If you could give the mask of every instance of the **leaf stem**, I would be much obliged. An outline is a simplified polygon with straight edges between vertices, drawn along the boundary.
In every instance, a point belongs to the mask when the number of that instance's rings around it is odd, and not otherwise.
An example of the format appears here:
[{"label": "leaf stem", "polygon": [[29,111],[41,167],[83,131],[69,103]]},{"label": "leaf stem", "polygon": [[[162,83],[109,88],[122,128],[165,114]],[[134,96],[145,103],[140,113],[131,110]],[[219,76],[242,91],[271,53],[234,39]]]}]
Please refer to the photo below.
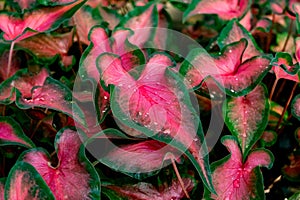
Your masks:
[{"label": "leaf stem", "polygon": [[9,52],[9,55],[7,69],[7,78],[9,78],[11,67],[12,58],[14,46],[15,42],[13,41],[11,44]]},{"label": "leaf stem", "polygon": [[276,126],[275,130],[278,134],[279,127],[283,119],[285,113],[291,101],[293,96],[298,84],[296,81],[293,87],[288,100],[281,115],[279,120]]},{"label": "leaf stem", "polygon": [[293,26],[294,19],[293,21],[292,19],[289,25],[289,29],[288,34],[283,47],[282,52],[284,52],[288,43],[289,38],[290,38]]},{"label": "leaf stem", "polygon": [[279,79],[278,80],[277,76],[273,84],[269,98],[271,101],[276,87]]},{"label": "leaf stem", "polygon": [[172,156],[171,159],[173,167],[173,168],[178,179],[184,193],[189,200],[190,198],[190,197],[188,193],[189,192],[187,192],[182,179],[177,167],[175,161],[174,156]]}]

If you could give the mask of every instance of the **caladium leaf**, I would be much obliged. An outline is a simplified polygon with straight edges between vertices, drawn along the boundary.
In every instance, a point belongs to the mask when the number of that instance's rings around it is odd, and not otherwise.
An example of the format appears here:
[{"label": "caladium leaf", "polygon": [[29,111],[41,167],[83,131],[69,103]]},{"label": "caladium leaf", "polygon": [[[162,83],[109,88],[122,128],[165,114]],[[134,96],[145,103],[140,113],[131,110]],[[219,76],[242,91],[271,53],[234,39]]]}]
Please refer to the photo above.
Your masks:
[{"label": "caladium leaf", "polygon": [[24,153],[21,158],[19,158],[35,167],[35,168],[43,178],[53,193],[57,200],[70,199],[98,199],[100,194],[100,185],[99,178],[94,168],[85,156],[83,145],[81,148],[81,140],[77,132],[68,128],[64,128],[57,133],[55,141],[55,149],[57,154],[58,162],[57,166],[53,166],[49,158],[51,156],[42,149],[33,149]]},{"label": "caladium leaf", "polygon": [[262,79],[266,75],[270,68],[270,57],[265,55],[252,57],[252,58],[242,62],[243,54],[247,46],[247,39],[242,39],[239,41],[226,46],[222,50],[221,55],[210,55],[202,48],[198,48],[191,51],[184,62],[182,64],[179,71],[189,82],[191,86],[196,87],[200,85],[206,77],[210,76],[216,80],[221,89],[225,89],[226,93],[232,96],[239,96],[244,95],[251,91]]},{"label": "caladium leaf", "polygon": [[22,129],[18,123],[16,121],[9,117],[0,117],[0,146],[3,145],[8,145],[12,144],[15,145],[19,145],[24,146],[28,148],[32,148],[35,147],[35,146],[31,140],[25,135]]},{"label": "caladium leaf", "polygon": [[213,174],[213,183],[216,189],[217,195],[208,193],[206,190],[205,195],[206,199],[226,200],[255,199],[264,199],[263,181],[260,169],[256,167],[261,166],[271,168],[274,158],[271,152],[265,149],[256,149],[251,152],[248,156],[244,162],[243,159],[242,154],[237,141],[234,136],[225,136],[222,138],[222,142],[229,151],[231,155],[224,158],[223,159],[212,164]]},{"label": "caladium leaf", "polygon": [[282,169],[282,173],[284,174],[285,178],[286,178],[291,181],[294,181],[299,182],[300,180],[300,156],[299,151],[295,151],[297,152],[293,152],[288,158],[290,160],[290,164],[289,165],[285,165]]},{"label": "caladium leaf", "polygon": [[3,32],[2,37],[7,41],[20,41],[26,38],[30,37],[39,33],[51,30],[57,28],[61,23],[74,14],[76,10],[80,8],[85,1],[77,1],[71,4],[63,6],[59,6],[39,9],[32,12],[26,12],[23,17],[17,17],[15,13],[0,13],[0,22],[1,20],[0,28]]},{"label": "caladium leaf", "polygon": [[78,106],[75,99],[72,96],[72,91],[60,82],[50,77],[47,77],[42,86],[37,86],[32,88],[30,96],[25,96],[17,90],[17,97],[16,102],[17,106],[22,109],[26,109],[34,107],[38,107],[52,109],[62,112],[68,115],[80,123],[84,125],[86,124],[83,114],[82,110]]},{"label": "caladium leaf", "polygon": [[235,18],[242,18],[243,16],[249,8],[250,4],[250,0],[239,0],[241,1],[236,0],[232,1],[228,0],[200,0],[202,1],[197,0],[193,0],[190,4],[186,11],[185,10],[183,18],[185,22],[189,17],[190,17],[194,16],[198,14],[217,14],[219,18],[226,20],[229,20]]},{"label": "caladium leaf", "polygon": [[80,37],[76,39],[87,45],[89,45],[90,42],[88,38],[89,32],[92,28],[94,26],[98,24],[100,24],[99,20],[94,19],[92,15],[92,10],[91,8],[87,6],[84,6],[76,12],[73,17],[73,21],[76,27],[76,31],[77,35],[75,36]]},{"label": "caladium leaf", "polygon": [[9,104],[15,101],[16,96],[15,93],[15,88],[21,93],[24,98],[30,98],[31,96],[31,91],[33,87],[38,86],[42,86],[44,82],[49,75],[48,71],[44,68],[42,68],[40,72],[36,74],[30,72],[26,69],[18,70],[20,71],[16,72],[14,76],[13,76],[1,83],[0,88],[0,102],[4,104]]},{"label": "caladium leaf", "polygon": [[98,6],[99,14],[101,16],[102,20],[108,23],[108,28],[112,30],[114,30],[116,26],[120,23],[121,17],[121,16],[117,11],[106,8],[107,7]]},{"label": "caladium leaf", "polygon": [[299,94],[295,97],[293,98],[295,99],[293,99],[291,107],[292,107],[292,112],[293,116],[297,118],[299,121],[300,119],[300,94]]},{"label": "caladium leaf", "polygon": [[299,70],[299,65],[298,63],[294,64],[291,56],[289,53],[282,52],[278,52],[275,57],[272,61],[273,68],[271,69],[274,71],[276,78],[277,79],[281,79],[281,78],[289,80],[296,82],[300,82],[300,80],[298,74],[297,74]]},{"label": "caladium leaf", "polygon": [[267,126],[269,110],[269,104],[267,94],[266,96],[267,91],[265,87],[259,84],[255,89],[248,94],[247,95],[235,98],[236,97],[229,97],[225,103],[223,107],[224,111],[225,122],[232,134],[236,136],[238,140],[242,150],[244,157],[249,152],[251,148],[261,136],[266,126]]},{"label": "caladium leaf", "polygon": [[96,104],[96,108],[99,108],[98,115],[101,122],[109,106],[109,100],[110,96],[108,92],[104,90],[100,84],[100,75],[98,70],[96,66],[96,58],[101,54],[105,52],[112,52],[117,54],[121,56],[124,69],[129,70],[144,63],[144,56],[142,52],[135,46],[130,44],[127,40],[128,36],[133,33],[129,30],[118,29],[113,33],[110,39],[105,29],[99,26],[95,26],[90,32],[89,36],[91,43],[87,49],[84,53],[80,62],[80,67],[79,72],[81,79],[85,80],[90,79],[97,87],[95,99]]},{"label": "caladium leaf", "polygon": [[168,164],[170,164],[169,159],[177,159],[180,157],[181,153],[177,150],[169,146],[164,143],[154,140],[147,140],[133,144],[125,145],[118,147],[117,146],[108,153],[105,157],[101,159],[101,163],[102,162],[109,166],[113,168],[118,169],[122,168],[122,171],[127,171],[131,173],[147,172],[152,173],[156,171],[161,169]]},{"label": "caladium leaf", "polygon": [[173,61],[169,57],[164,54],[156,54],[152,56],[136,81],[122,66],[121,59],[116,55],[107,53],[100,55],[97,62],[101,75],[101,79],[108,85],[113,85],[111,93],[111,106],[114,116],[123,123],[128,126],[144,133],[148,136],[165,143],[170,144],[181,151],[186,153],[189,158],[196,168],[204,183],[213,191],[210,180],[207,156],[205,156],[206,148],[203,142],[203,131],[199,119],[194,113],[187,90],[184,85],[180,80],[168,67],[173,65]]},{"label": "caladium leaf", "polygon": [[[172,182],[170,186],[169,187],[165,187],[161,185],[158,189],[153,186],[152,184],[144,182],[142,182],[132,185],[122,185],[124,186],[111,185],[103,186],[106,188],[113,191],[118,194],[118,196],[122,197],[122,199],[135,200],[147,200],[152,199],[163,200],[170,199],[175,200],[179,200],[185,197],[185,195],[182,189],[178,180],[172,180]],[[195,185],[191,179],[187,178],[183,178],[183,182],[188,192],[192,190],[194,186]]]},{"label": "caladium leaf", "polygon": [[138,66],[144,63],[144,57],[142,52],[135,46],[129,43],[126,39],[133,33],[129,30],[123,29],[119,29],[114,32],[110,38],[105,29],[100,26],[95,26],[91,31],[89,35],[89,40],[90,38],[91,43],[85,52],[84,51],[83,57],[80,61],[80,65],[79,74],[83,80],[88,79],[94,79],[97,83],[100,79],[99,73],[96,66],[96,58],[101,54],[105,52],[111,52],[118,55],[122,57],[122,61],[126,70],[131,70],[134,66],[138,65]]},{"label": "caladium leaf", "polygon": [[255,56],[261,55],[263,53],[256,43],[254,38],[253,37],[239,22],[235,20],[231,20],[226,26],[227,27],[223,28],[221,33],[217,40],[218,45],[221,49],[228,45],[232,43],[237,42],[243,38],[247,39],[247,46],[243,53],[242,62]]},{"label": "caladium leaf", "polygon": [[63,34],[40,34],[23,40],[18,42],[17,45],[25,49],[30,51],[36,56],[41,59],[45,59],[49,60],[58,55],[61,57],[62,63],[65,67],[70,67],[68,66],[72,65],[72,59],[71,62],[67,62],[69,57],[70,57],[68,54],[69,50],[73,43],[73,28],[71,31]]},{"label": "caladium leaf", "polygon": [[142,7],[137,7],[126,15],[122,20],[118,26],[119,27],[129,28],[130,29],[134,31],[134,33],[129,39],[130,43],[131,43],[141,48],[143,47],[144,43],[145,43],[152,40],[154,36],[153,29],[150,29],[157,26],[158,24],[158,13],[156,5],[152,3],[148,3],[148,4]]},{"label": "caladium leaf", "polygon": [[43,179],[35,169],[33,166],[25,162],[17,162],[10,171],[6,182],[5,189],[5,200],[25,200],[29,199],[36,200],[53,200],[55,199],[49,188]]},{"label": "caladium leaf", "polygon": [[268,147],[274,145],[277,139],[277,133],[274,131],[269,130],[265,130],[262,135],[260,141],[260,142],[263,147],[267,146]]}]

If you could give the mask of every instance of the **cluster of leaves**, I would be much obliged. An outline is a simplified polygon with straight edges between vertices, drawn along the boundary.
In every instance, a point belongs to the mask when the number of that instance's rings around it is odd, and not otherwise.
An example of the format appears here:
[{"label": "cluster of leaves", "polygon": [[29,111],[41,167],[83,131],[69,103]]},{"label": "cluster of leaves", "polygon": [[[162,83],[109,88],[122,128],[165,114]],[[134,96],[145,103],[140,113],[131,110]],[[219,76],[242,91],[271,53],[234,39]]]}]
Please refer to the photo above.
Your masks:
[{"label": "cluster of leaves", "polygon": [[[299,63],[300,59],[300,40],[297,36],[300,31],[300,2],[278,0],[270,1],[234,1],[214,0],[170,1],[54,0],[7,0],[0,2],[0,27],[1,33],[0,50],[0,150],[2,155],[0,159],[0,199],[141,199],[223,199],[228,200],[277,198],[299,198],[300,168],[300,129],[297,125],[300,119],[300,98],[298,85],[300,81]],[[198,46],[186,44],[184,52],[176,39],[183,39],[187,36],[193,38]],[[223,129],[214,131],[209,120],[226,125]],[[175,38],[170,30],[183,33]],[[259,167],[273,167],[269,172]],[[224,152],[224,145],[230,154]]]}]

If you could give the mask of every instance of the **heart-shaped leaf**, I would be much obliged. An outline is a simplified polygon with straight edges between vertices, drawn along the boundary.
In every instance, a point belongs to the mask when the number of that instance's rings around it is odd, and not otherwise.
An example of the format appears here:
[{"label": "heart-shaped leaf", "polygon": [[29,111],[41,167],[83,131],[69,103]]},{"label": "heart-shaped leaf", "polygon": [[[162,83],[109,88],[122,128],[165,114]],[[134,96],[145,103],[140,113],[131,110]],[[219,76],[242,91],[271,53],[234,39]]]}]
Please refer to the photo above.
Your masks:
[{"label": "heart-shaped leaf", "polygon": [[278,52],[275,57],[272,61],[272,66],[273,66],[272,70],[274,71],[276,78],[277,79],[281,79],[281,78],[297,82],[300,82],[298,75],[299,68],[299,64],[298,63],[294,64],[291,56],[289,53],[282,52]]},{"label": "heart-shaped leaf", "polygon": [[217,40],[218,45],[221,49],[230,44],[236,42],[240,41],[244,37],[247,41],[247,46],[243,53],[242,62],[243,62],[255,56],[261,55],[263,53],[256,43],[251,33],[246,30],[239,22],[235,20],[231,20],[226,26],[227,27],[223,28],[221,33]]},{"label": "heart-shaped leaf", "polygon": [[213,174],[213,183],[216,189],[217,195],[208,193],[206,190],[205,195],[205,199],[227,200],[256,199],[264,200],[263,180],[261,172],[258,166],[270,168],[272,165],[274,158],[271,152],[265,149],[256,149],[250,153],[243,163],[243,159],[242,154],[237,141],[234,136],[225,136],[222,138],[222,142],[229,151],[231,155],[224,158],[212,164]]},{"label": "heart-shaped leaf", "polygon": [[30,199],[35,200],[53,200],[55,199],[49,188],[43,179],[35,169],[34,167],[29,164],[25,162],[17,162],[10,171],[6,182],[5,189],[5,200],[26,200]]},{"label": "heart-shaped leaf", "polygon": [[41,59],[50,60],[54,57],[58,55],[61,57],[62,62],[65,67],[68,67],[74,63],[70,62],[72,63],[67,62],[68,60],[69,55],[68,54],[69,50],[73,43],[73,28],[71,31],[63,34],[40,34],[23,40],[18,42],[17,45],[27,50],[28,50],[36,56]]},{"label": "heart-shaped leaf", "polygon": [[235,1],[227,0],[193,0],[189,5],[187,9],[184,13],[184,21],[185,21],[190,17],[194,16],[198,14],[217,14],[219,18],[226,20],[229,20],[235,18],[242,18],[243,16],[249,8],[250,4],[250,0],[233,0]]},{"label": "heart-shaped leaf", "polygon": [[[150,183],[142,182],[132,185],[124,185],[120,186],[114,185],[108,185],[103,187],[108,188],[103,191],[105,192],[107,196],[111,196],[107,190],[108,189],[114,191],[117,195],[117,197],[114,196],[113,199],[119,198],[122,197],[121,199],[136,200],[147,200],[151,199],[162,200],[172,199],[173,200],[177,200],[181,199],[185,197],[185,195],[178,180],[172,180],[171,186],[167,187],[161,185],[158,189],[156,188],[151,184]],[[183,182],[188,192],[192,190],[195,184],[194,184],[192,180],[188,178],[183,178]]]},{"label": "heart-shaped leaf", "polygon": [[294,152],[288,157],[290,161],[290,163],[289,165],[285,165],[282,169],[282,172],[285,177],[286,178],[291,181],[294,181],[299,182],[300,180],[300,156],[299,151],[295,151],[297,152]]},{"label": "heart-shaped leaf", "polygon": [[99,20],[94,19],[92,13],[93,10],[88,6],[84,6],[76,12],[73,17],[73,20],[76,27],[76,32],[78,37],[80,37],[76,39],[87,45],[89,45],[90,42],[88,38],[89,32],[92,28],[94,26],[98,24],[100,24]]},{"label": "heart-shaped leaf", "polygon": [[76,100],[72,96],[72,91],[60,82],[50,77],[47,77],[43,84],[44,85],[33,87],[31,91],[30,96],[24,96],[22,92],[17,91],[17,97],[16,102],[17,106],[22,109],[26,109],[34,107],[38,107],[57,110],[66,114],[73,118],[75,120],[84,125],[86,124],[83,114],[82,110],[78,106]]},{"label": "heart-shaped leaf", "polygon": [[104,28],[100,26],[94,26],[89,35],[89,40],[90,38],[91,43],[87,49],[84,53],[82,58],[80,61],[80,65],[79,74],[83,80],[93,78],[97,83],[100,79],[99,73],[96,66],[96,58],[100,55],[105,52],[110,52],[118,55],[122,57],[122,61],[124,64],[124,69],[128,70],[132,69],[134,66],[139,65],[144,63],[144,57],[142,52],[135,46],[129,43],[127,39],[132,33],[130,30],[123,29],[119,29],[114,32],[110,38],[109,36]]},{"label": "heart-shaped leaf", "polygon": [[202,48],[198,48],[191,51],[180,67],[180,73],[189,81],[190,85],[194,87],[199,86],[206,77],[210,76],[214,78],[222,90],[225,89],[226,93],[232,96],[241,96],[246,94],[252,90],[262,79],[266,75],[270,68],[269,64],[271,59],[265,55],[252,57],[244,62],[242,62],[243,54],[247,46],[247,39],[242,39],[239,41],[226,46],[222,50],[221,55],[210,55]]},{"label": "heart-shaped leaf", "polygon": [[180,157],[181,153],[177,150],[169,146],[164,143],[154,140],[145,140],[147,141],[138,142],[133,144],[125,145],[119,147],[117,146],[108,153],[105,157],[101,159],[101,162],[105,163],[106,165],[116,169],[122,168],[122,171],[127,171],[131,174],[134,173],[138,173],[142,172],[143,173],[148,172],[149,174],[161,169],[166,165],[170,164],[170,159],[177,159]]},{"label": "heart-shaped leaf", "polygon": [[35,167],[35,168],[43,178],[48,185],[57,200],[70,199],[99,199],[100,191],[100,184],[98,175],[91,163],[86,158],[82,144],[77,132],[67,128],[58,131],[55,141],[55,149],[57,153],[58,162],[57,166],[53,166],[50,161],[50,155],[41,149],[33,149],[26,152],[19,158]]},{"label": "heart-shaped leaf", "polygon": [[103,21],[107,22],[108,24],[108,28],[112,30],[114,30],[116,26],[120,23],[121,17],[121,16],[117,11],[110,9],[109,9],[106,7],[98,6],[99,14]]},{"label": "heart-shaped leaf", "polygon": [[265,87],[259,84],[255,89],[248,94],[237,98],[233,97],[228,98],[223,107],[225,122],[232,134],[237,137],[242,150],[245,157],[252,147],[261,136],[266,126],[267,126],[269,110],[269,104],[267,94],[266,96],[267,91]]},{"label": "heart-shaped leaf", "polygon": [[131,43],[141,48],[143,47],[144,43],[153,39],[155,33],[152,31],[154,31],[153,27],[157,27],[158,23],[158,13],[156,5],[152,3],[148,3],[147,5],[141,7],[137,7],[126,15],[121,21],[118,27],[122,27],[131,29],[134,33],[129,39],[130,43]]},{"label": "heart-shaped leaf", "polygon": [[196,168],[204,183],[213,191],[210,178],[205,144],[203,144],[203,133],[201,124],[190,101],[190,98],[184,85],[176,74],[171,71],[168,67],[174,64],[172,60],[164,54],[154,54],[150,59],[136,80],[122,67],[121,59],[116,55],[107,53],[100,55],[97,62],[101,75],[101,79],[108,85],[113,85],[111,93],[111,106],[114,116],[123,123],[130,127],[140,131],[148,136],[165,143],[170,144],[181,151],[186,153],[189,158]]},{"label": "heart-shaped leaf", "polygon": [[48,71],[44,68],[42,68],[40,72],[36,74],[30,72],[26,69],[19,70],[19,71],[15,73],[15,75],[6,80],[0,84],[0,102],[4,104],[9,104],[15,101],[16,96],[15,95],[15,88],[21,93],[24,98],[30,98],[31,96],[31,91],[33,87],[38,86],[42,86],[44,82],[49,75]]},{"label": "heart-shaped leaf", "polygon": [[16,13],[9,12],[5,13],[0,13],[0,22],[1,20],[0,28],[3,32],[2,38],[7,41],[20,41],[26,38],[30,37],[39,33],[51,30],[56,28],[64,21],[75,13],[77,9],[79,9],[85,1],[77,1],[69,5],[44,8],[38,9],[32,12],[26,12],[23,17],[17,17]]},{"label": "heart-shaped leaf", "polygon": [[300,94],[299,94],[295,97],[293,98],[295,99],[293,99],[291,107],[292,107],[292,112],[293,116],[297,118],[299,121],[300,119]]},{"label": "heart-shaped leaf", "polygon": [[133,33],[129,30],[119,29],[112,33],[111,39],[105,29],[99,26],[95,26],[90,32],[89,36],[91,43],[87,49],[84,53],[80,61],[80,65],[79,72],[81,79],[86,80],[88,79],[92,81],[97,88],[95,92],[95,99],[96,107],[98,111],[99,120],[102,121],[104,118],[106,113],[109,106],[109,100],[110,96],[108,92],[103,89],[102,85],[100,85],[100,75],[98,70],[96,66],[96,58],[100,55],[105,52],[112,52],[117,54],[121,56],[122,61],[124,69],[129,70],[145,62],[143,53],[135,46],[131,44],[127,41],[128,36]]},{"label": "heart-shaped leaf", "polygon": [[269,147],[273,145],[274,145],[277,140],[277,133],[274,131],[269,130],[265,130],[262,135],[260,141],[260,142],[263,147],[267,147],[265,146]]},{"label": "heart-shaped leaf", "polygon": [[0,146],[3,145],[11,145],[11,144],[15,145],[19,145],[24,146],[28,148],[32,148],[35,147],[34,143],[25,135],[22,129],[18,123],[13,119],[9,117],[0,117]]}]

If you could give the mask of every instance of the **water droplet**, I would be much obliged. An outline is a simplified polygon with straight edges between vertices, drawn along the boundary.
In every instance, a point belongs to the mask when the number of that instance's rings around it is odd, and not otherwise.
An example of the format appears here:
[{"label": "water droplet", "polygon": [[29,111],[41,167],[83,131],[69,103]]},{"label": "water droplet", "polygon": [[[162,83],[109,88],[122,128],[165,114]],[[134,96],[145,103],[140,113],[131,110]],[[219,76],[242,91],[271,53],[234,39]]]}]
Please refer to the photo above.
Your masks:
[{"label": "water droplet", "polygon": [[142,113],[143,112],[138,112],[138,116],[139,114],[141,117]]},{"label": "water droplet", "polygon": [[232,50],[230,48],[229,53],[232,53]]},{"label": "water droplet", "polygon": [[231,92],[235,92],[235,90],[234,89],[230,89]]},{"label": "water droplet", "polygon": [[198,140],[198,138],[194,138],[193,141],[197,142]]},{"label": "water droplet", "polygon": [[170,129],[166,129],[166,131],[165,129],[163,133],[170,134],[171,133]]},{"label": "water droplet", "polygon": [[109,98],[106,96],[104,96],[104,99],[107,100]]},{"label": "water droplet", "polygon": [[124,85],[121,83],[117,86],[122,87]]}]

